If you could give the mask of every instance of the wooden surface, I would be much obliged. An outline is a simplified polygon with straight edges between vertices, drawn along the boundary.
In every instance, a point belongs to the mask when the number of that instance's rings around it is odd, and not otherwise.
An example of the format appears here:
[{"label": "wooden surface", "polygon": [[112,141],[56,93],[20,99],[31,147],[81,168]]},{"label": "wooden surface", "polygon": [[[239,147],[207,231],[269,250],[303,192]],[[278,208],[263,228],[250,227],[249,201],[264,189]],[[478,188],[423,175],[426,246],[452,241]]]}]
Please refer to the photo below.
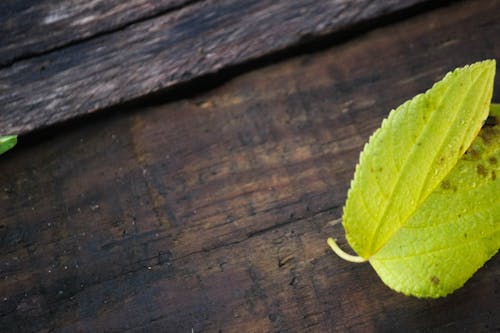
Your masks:
[{"label": "wooden surface", "polygon": [[[298,56],[245,73],[207,92],[179,100],[145,107],[125,107],[22,138],[18,147],[0,158],[0,332],[326,332],[499,331],[500,323],[498,308],[500,273],[499,255],[490,260],[462,289],[443,299],[425,300],[402,296],[386,288],[368,264],[352,264],[339,259],[328,250],[325,238],[334,235],[345,249],[342,226],[328,222],[339,218],[358,155],[366,140],[392,108],[429,87],[451,69],[483,58],[500,58],[500,1],[463,1],[367,32],[317,52]],[[497,75],[494,100],[500,101],[500,81]]]},{"label": "wooden surface", "polygon": [[[228,65],[235,65],[285,48],[298,42],[348,28],[374,18],[409,7],[424,0],[404,0],[376,1],[365,0],[347,1],[332,0],[328,1],[304,0],[297,1],[251,0],[226,0],[189,2],[177,10],[168,10],[162,15],[157,13],[178,2],[167,1],[155,8],[147,1],[138,1],[138,11],[118,1],[100,1],[102,9],[95,5],[102,13],[99,19],[88,15],[90,4],[74,7],[70,0],[50,6],[44,1],[33,10],[40,10],[40,18],[32,28],[37,34],[25,35],[8,19],[0,31],[10,31],[11,24],[19,34],[3,33],[6,40],[0,43],[0,57],[6,59],[8,65],[0,69],[0,124],[3,134],[24,134],[32,130],[89,113],[188,81],[198,76],[215,72]],[[22,15],[11,15],[18,24],[34,24],[23,16],[35,14],[20,11]],[[156,16],[133,23],[136,17],[147,14]],[[53,21],[58,14],[61,18],[61,27],[57,30]],[[29,54],[37,52],[42,54],[29,58]],[[12,63],[11,57],[23,59]],[[132,21],[125,25],[125,17]],[[77,14],[71,15],[67,13],[73,10]],[[76,23],[85,22],[82,27]]]},{"label": "wooden surface", "polygon": [[5,0],[0,3],[0,66],[5,66],[20,60],[47,53],[98,35],[109,34],[136,23],[177,10],[196,1],[182,0],[138,0],[130,1],[108,0],[87,1],[69,0],[58,1],[42,0]]}]

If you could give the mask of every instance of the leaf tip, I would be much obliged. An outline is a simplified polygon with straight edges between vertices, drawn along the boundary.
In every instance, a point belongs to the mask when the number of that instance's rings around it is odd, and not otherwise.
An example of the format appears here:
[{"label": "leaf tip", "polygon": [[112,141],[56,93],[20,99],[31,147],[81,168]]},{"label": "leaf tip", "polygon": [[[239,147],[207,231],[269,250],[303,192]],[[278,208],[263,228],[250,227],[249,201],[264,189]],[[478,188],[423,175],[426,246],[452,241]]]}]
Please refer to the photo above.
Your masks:
[{"label": "leaf tip", "polygon": [[0,154],[2,154],[12,148],[17,144],[17,135],[10,135],[8,136],[0,136]]}]

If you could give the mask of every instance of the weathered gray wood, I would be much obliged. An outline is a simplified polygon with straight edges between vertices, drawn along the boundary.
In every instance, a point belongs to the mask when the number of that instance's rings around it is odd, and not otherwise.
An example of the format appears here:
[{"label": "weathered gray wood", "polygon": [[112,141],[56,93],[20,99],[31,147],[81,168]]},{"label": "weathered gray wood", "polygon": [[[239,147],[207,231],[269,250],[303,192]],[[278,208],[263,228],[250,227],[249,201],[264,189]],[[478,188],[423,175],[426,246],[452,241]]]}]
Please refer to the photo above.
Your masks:
[{"label": "weathered gray wood", "polygon": [[91,1],[79,0],[63,0],[59,1],[45,0],[2,0],[0,4],[0,68],[19,59],[24,59],[47,52],[98,34],[109,33],[139,21],[174,10],[194,1],[184,0],[135,0],[131,1],[111,0],[95,0]]},{"label": "weathered gray wood", "polygon": [[[452,68],[484,58],[500,58],[500,23],[490,1],[464,1],[366,34],[318,53],[301,56],[244,74],[205,94],[162,105],[95,116],[70,128],[58,127],[59,132],[22,138],[20,145],[0,158],[0,332],[317,332],[486,332],[499,330],[500,255],[493,258],[461,289],[442,300],[421,300],[400,295],[384,286],[368,264],[352,264],[337,258],[326,246],[326,237],[336,236],[347,251],[341,226],[327,223],[339,217],[361,148],[392,107],[425,90]],[[496,78],[495,100],[500,101],[500,76]]]},{"label": "weathered gray wood", "polygon": [[23,133],[85,114],[158,91],[209,73],[286,48],[312,36],[319,36],[346,29],[351,26],[418,3],[423,0],[407,0],[373,1],[367,0],[345,1],[334,0],[326,1],[307,0],[291,1],[218,0],[199,2],[177,11],[126,27],[111,34],[100,36],[38,57],[17,62],[6,68],[0,69],[0,133]]}]

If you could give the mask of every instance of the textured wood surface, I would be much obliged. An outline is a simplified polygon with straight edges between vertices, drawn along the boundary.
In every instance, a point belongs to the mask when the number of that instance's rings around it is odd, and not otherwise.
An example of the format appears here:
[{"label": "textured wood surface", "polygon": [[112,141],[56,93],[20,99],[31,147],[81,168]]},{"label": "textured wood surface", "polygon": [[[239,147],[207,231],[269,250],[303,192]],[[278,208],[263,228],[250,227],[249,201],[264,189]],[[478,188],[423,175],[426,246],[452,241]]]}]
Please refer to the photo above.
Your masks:
[{"label": "textured wood surface", "polygon": [[[464,287],[449,297],[437,300],[421,300],[400,295],[386,288],[368,264],[350,264],[334,256],[327,248],[325,239],[333,234],[345,246],[341,225],[328,223],[339,216],[361,147],[391,108],[427,88],[452,68],[484,58],[500,58],[499,1],[465,1],[369,32],[317,53],[297,57],[244,74],[209,92],[186,99],[146,108],[122,109],[30,137],[0,159],[0,332],[17,332],[329,332],[494,331],[500,329],[498,309],[500,262],[497,254]],[[494,99],[500,101],[500,81],[497,75]]]},{"label": "textured wood surface", "polygon": [[92,1],[70,0],[55,1],[49,0],[3,0],[0,4],[0,66],[5,66],[19,60],[49,52],[61,47],[87,39],[99,34],[112,33],[129,25],[182,8],[183,6],[193,2],[188,0],[137,0],[131,1],[109,0],[96,0]]},{"label": "textured wood surface", "polygon": [[[365,0],[347,1],[332,0],[328,1],[305,0],[291,1],[218,0],[198,2],[134,24],[78,42],[35,57],[16,62],[0,70],[0,130],[3,134],[22,133],[104,108],[182,83],[202,75],[215,72],[226,66],[238,64],[285,48],[298,42],[348,28],[374,18],[414,5],[423,0],[404,0],[376,1]],[[86,25],[76,29],[76,37],[64,37],[74,31],[71,25],[61,33],[49,33],[43,23],[37,33],[35,38],[49,47],[53,43],[96,32]],[[99,25],[101,21],[119,25],[120,18],[135,11],[128,6],[114,1],[105,6],[103,13],[111,12],[111,18],[95,18],[91,26]],[[1,49],[14,53],[23,49],[23,43],[30,43],[30,37],[16,36]],[[146,0],[137,15],[144,11],[156,12]],[[49,9],[41,21],[50,21],[51,14]],[[84,22],[90,17],[78,12]],[[9,49],[14,42],[14,50]]]}]

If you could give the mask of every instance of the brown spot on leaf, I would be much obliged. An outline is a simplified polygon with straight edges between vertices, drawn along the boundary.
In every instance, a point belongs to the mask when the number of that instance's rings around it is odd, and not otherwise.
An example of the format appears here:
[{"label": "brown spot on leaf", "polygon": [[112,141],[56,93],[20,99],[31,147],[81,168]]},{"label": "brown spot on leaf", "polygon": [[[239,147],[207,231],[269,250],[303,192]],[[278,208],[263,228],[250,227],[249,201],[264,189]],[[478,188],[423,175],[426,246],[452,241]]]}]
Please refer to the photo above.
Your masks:
[{"label": "brown spot on leaf", "polygon": [[497,164],[497,162],[498,162],[496,158],[497,157],[491,156],[488,160],[489,163],[493,165]]},{"label": "brown spot on leaf", "polygon": [[491,178],[494,182],[496,179],[496,174],[495,170],[492,170],[491,174]]},{"label": "brown spot on leaf", "polygon": [[372,173],[377,172],[382,172],[383,170],[383,168],[381,167],[375,168],[371,167],[370,170]]},{"label": "brown spot on leaf", "polygon": [[439,278],[435,276],[431,276],[430,280],[433,285],[437,286],[440,282]]},{"label": "brown spot on leaf", "polygon": [[443,190],[449,190],[455,192],[457,191],[457,187],[453,184],[448,181],[449,180],[444,180],[440,185]]},{"label": "brown spot on leaf", "polygon": [[468,148],[470,149],[466,151],[466,157],[470,160],[476,160],[480,159],[480,153],[478,151],[471,147],[472,148]]},{"label": "brown spot on leaf", "polygon": [[478,164],[477,167],[477,174],[481,176],[486,177],[488,176],[488,171],[482,164]]},{"label": "brown spot on leaf", "polygon": [[479,133],[479,137],[481,137],[483,139],[484,143],[488,145],[489,144],[493,142],[498,134],[497,131],[498,130],[494,127],[483,127],[481,131]]}]

